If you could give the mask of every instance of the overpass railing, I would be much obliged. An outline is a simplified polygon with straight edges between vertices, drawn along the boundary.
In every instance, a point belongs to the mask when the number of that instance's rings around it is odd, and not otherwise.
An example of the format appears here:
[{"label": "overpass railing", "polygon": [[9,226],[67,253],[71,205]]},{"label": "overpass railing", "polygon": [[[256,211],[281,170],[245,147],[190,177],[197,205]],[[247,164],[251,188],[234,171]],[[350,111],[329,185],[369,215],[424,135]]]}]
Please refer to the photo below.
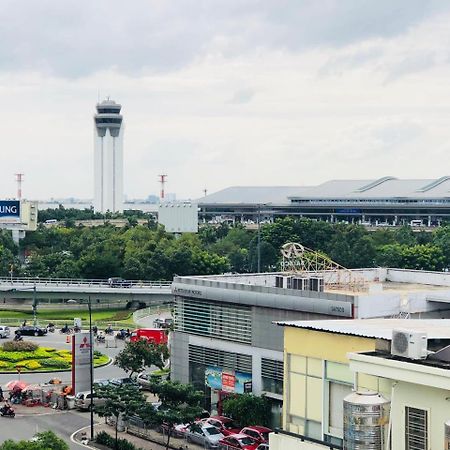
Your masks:
[{"label": "overpass railing", "polygon": [[61,286],[100,287],[123,288],[166,288],[171,286],[172,282],[170,281],[152,281],[130,280],[125,280],[111,285],[108,280],[102,279],[81,279],[59,278],[46,278],[24,277],[0,277],[0,285],[8,285],[12,287],[17,286]]}]

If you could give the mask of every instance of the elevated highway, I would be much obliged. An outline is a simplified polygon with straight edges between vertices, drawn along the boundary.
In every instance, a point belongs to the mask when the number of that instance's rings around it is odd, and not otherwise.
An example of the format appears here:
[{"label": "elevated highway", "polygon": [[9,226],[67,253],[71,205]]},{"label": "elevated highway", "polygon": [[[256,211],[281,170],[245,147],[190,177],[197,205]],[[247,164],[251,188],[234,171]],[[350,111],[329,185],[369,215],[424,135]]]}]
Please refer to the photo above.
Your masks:
[{"label": "elevated highway", "polygon": [[171,282],[165,281],[138,281],[128,280],[121,285],[110,285],[108,280],[94,279],[22,278],[0,278],[0,309],[17,306],[24,304],[29,304],[35,299],[42,306],[70,300],[91,300],[93,307],[100,307],[106,303],[110,305],[116,304],[124,306],[128,303],[152,305],[151,304],[171,301],[172,297],[171,290]]}]

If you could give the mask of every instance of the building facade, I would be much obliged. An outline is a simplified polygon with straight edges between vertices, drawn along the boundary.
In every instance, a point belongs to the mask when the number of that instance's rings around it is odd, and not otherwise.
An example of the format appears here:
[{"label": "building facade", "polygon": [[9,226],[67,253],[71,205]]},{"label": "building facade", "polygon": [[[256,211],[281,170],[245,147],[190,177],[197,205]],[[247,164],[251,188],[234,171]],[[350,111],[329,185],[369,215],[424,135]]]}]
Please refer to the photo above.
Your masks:
[{"label": "building facade", "polygon": [[108,211],[113,212],[123,212],[123,133],[124,129],[123,118],[120,112],[122,106],[109,99],[96,105],[97,114],[94,115],[94,207],[95,211],[104,213]]},{"label": "building facade", "polygon": [[[398,271],[394,269],[374,269],[357,272],[367,280],[367,284],[358,291],[352,291],[344,284],[340,286],[331,278],[332,283],[324,285],[321,291],[294,289],[285,285],[280,288],[280,279],[287,274],[278,273],[210,276],[175,277],[172,287],[175,303],[175,327],[171,347],[171,378],[184,383],[192,383],[205,394],[205,408],[220,412],[222,399],[231,393],[253,392],[256,396],[263,394],[270,398],[273,406],[273,426],[279,426],[283,400],[283,376],[285,369],[283,337],[283,329],[274,322],[389,317],[399,315],[405,307],[410,315],[441,317],[449,314],[449,304],[428,302],[428,296],[432,294],[434,300],[450,300],[450,277],[444,275],[443,284],[432,288],[428,285],[420,286],[414,271]],[[431,273],[424,281],[428,283],[437,282],[438,273]],[[313,415],[309,427],[320,426],[317,417]],[[333,360],[339,372],[342,360]],[[368,348],[365,343],[361,350]],[[310,364],[322,364],[316,361]],[[298,424],[294,419],[293,426]]]}]

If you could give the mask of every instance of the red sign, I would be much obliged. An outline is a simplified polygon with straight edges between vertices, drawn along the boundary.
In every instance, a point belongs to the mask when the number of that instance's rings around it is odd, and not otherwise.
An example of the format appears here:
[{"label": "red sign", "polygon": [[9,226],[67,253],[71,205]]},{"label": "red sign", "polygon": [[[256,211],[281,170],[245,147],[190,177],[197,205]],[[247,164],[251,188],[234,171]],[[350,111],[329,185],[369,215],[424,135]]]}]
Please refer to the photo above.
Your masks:
[{"label": "red sign", "polygon": [[235,375],[231,373],[222,372],[222,390],[228,392],[234,392],[235,388]]}]

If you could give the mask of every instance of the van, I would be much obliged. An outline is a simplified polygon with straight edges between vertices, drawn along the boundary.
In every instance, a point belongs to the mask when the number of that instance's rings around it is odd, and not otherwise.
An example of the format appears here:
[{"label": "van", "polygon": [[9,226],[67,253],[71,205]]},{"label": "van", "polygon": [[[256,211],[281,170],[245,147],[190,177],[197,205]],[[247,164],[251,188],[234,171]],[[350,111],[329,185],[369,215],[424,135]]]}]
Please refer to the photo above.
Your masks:
[{"label": "van", "polygon": [[423,221],[421,220],[411,220],[410,225],[412,227],[420,227],[424,226]]},{"label": "van", "polygon": [[49,219],[44,222],[46,224],[56,224],[58,222],[57,219]]}]

